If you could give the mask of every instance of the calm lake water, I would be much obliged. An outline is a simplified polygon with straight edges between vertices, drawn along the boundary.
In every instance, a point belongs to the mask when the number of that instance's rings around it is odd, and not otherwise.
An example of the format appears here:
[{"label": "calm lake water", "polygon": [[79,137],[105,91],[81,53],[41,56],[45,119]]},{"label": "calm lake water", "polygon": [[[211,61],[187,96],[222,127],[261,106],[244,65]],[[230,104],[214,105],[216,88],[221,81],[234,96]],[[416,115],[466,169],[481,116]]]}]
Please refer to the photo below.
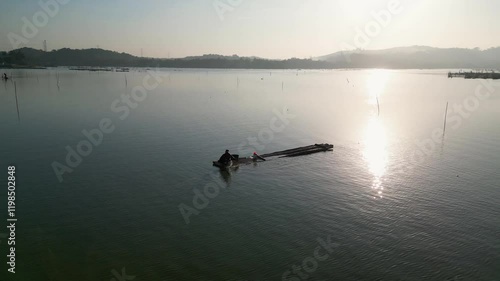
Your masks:
[{"label": "calm lake water", "polygon": [[[20,115],[18,122],[14,82],[0,82],[1,163],[6,173],[8,164],[15,164],[17,181],[16,275],[8,274],[8,280],[110,280],[123,273],[131,280],[201,280],[281,280],[284,275],[293,280],[363,280],[500,280],[500,83],[482,80],[447,79],[446,70],[368,70],[348,71],[182,70],[160,69],[148,82],[145,95],[135,91],[139,101],[121,100],[148,76],[146,69],[133,69],[129,73],[73,71],[62,69],[6,71],[14,76]],[[333,152],[290,158],[272,158],[266,162],[242,166],[225,174],[210,165],[226,150],[245,156],[324,142],[335,144]],[[66,166],[67,146],[76,150],[79,143],[87,139],[81,130],[96,130],[103,118],[112,129],[71,172],[64,173],[60,183],[52,166],[54,161]],[[319,240],[328,238],[337,245],[332,251],[318,250],[325,260],[314,259]],[[1,280],[6,280],[7,240],[1,239],[2,267]],[[187,223],[178,206],[199,207]],[[192,203],[198,189],[202,194],[207,187],[211,198]],[[441,135],[447,101],[449,105],[446,135]],[[2,192],[2,209],[6,210],[6,192]],[[5,172],[0,181],[6,187],[7,176]],[[302,271],[294,274],[294,265]]]}]

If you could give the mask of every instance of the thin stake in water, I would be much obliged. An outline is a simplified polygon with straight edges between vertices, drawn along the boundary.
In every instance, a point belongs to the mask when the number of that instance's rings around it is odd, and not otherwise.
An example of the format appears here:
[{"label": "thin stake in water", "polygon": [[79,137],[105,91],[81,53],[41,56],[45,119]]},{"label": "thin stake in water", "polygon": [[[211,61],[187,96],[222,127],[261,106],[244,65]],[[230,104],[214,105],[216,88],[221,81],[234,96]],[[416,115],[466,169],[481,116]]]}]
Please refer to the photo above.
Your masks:
[{"label": "thin stake in water", "polygon": [[57,84],[58,92],[60,90],[59,81],[59,75],[57,72],[56,75]]},{"label": "thin stake in water", "polygon": [[125,79],[126,89],[128,87],[128,83],[126,73],[125,75]]},{"label": "thin stake in water", "polygon": [[376,98],[377,102],[378,112],[378,116],[380,116],[380,108],[379,104],[378,95]]},{"label": "thin stake in water", "polygon": [[15,93],[16,103],[16,107],[17,111],[18,121],[20,121],[20,116],[18,104],[17,91],[17,86],[15,81],[14,83]]},{"label": "thin stake in water", "polygon": [[447,101],[446,107],[444,119],[444,125],[443,132],[443,136],[444,138],[446,127],[447,119],[448,103]]}]

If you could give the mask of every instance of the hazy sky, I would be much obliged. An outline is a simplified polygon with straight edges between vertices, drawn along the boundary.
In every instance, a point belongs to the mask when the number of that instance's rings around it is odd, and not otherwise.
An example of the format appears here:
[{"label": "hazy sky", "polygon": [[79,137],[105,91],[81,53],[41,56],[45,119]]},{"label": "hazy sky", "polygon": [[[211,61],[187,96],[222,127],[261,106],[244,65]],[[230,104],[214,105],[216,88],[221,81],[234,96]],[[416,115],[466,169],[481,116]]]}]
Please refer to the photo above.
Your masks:
[{"label": "hazy sky", "polygon": [[[59,12],[48,19],[48,23],[40,28],[33,38],[29,38],[24,46],[42,49],[43,40],[47,40],[48,49],[97,47],[140,55],[142,47],[144,56],[155,57],[179,57],[212,53],[231,55],[257,56],[270,58],[308,57],[328,54],[342,49],[345,44],[355,46],[356,29],[363,30],[374,19],[372,13],[387,10],[389,0],[183,0],[65,0],[70,2],[59,6]],[[369,42],[364,49],[376,49],[414,45],[425,45],[439,47],[489,48],[500,45],[500,0],[398,0],[403,10],[398,14],[392,14],[390,22],[373,36],[369,36]],[[22,37],[23,16],[33,23],[33,15],[41,9],[37,0],[2,0],[0,12],[0,50],[13,50],[7,35],[11,32]],[[47,3],[56,0],[40,0]]]}]

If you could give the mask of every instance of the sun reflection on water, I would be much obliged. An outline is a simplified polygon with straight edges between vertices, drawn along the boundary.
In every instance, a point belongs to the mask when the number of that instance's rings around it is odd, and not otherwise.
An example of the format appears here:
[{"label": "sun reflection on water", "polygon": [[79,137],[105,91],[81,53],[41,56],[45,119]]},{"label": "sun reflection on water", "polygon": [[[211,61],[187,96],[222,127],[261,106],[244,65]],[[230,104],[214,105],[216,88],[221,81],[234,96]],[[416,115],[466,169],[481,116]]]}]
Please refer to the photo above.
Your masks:
[{"label": "sun reflection on water", "polygon": [[363,156],[368,165],[369,170],[374,178],[371,186],[377,194],[377,196],[382,197],[383,190],[382,179],[385,173],[388,159],[387,146],[387,141],[386,132],[381,120],[373,116],[369,121],[365,132],[364,141],[364,147]]},{"label": "sun reflection on water", "polygon": [[381,94],[382,94],[385,89],[388,79],[389,81],[390,73],[386,70],[375,70],[368,78],[367,83],[368,99],[368,103],[371,105],[375,105],[377,104],[377,100]]},{"label": "sun reflection on water", "polygon": [[[364,135],[364,142],[363,159],[367,162],[369,170],[373,177],[372,188],[378,197],[382,198],[384,189],[382,179],[385,174],[388,160],[387,143],[387,134],[382,119],[374,115],[370,117]],[[378,70],[372,74],[367,81],[368,95],[368,104],[378,104],[377,100],[384,90],[390,74],[383,70]]]}]

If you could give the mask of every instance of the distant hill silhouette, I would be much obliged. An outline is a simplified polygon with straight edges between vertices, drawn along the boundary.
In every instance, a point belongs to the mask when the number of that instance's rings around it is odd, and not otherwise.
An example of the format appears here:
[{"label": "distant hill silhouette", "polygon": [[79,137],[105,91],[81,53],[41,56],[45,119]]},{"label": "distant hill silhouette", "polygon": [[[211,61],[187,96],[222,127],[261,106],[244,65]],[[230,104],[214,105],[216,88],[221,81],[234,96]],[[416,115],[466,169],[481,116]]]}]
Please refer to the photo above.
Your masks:
[{"label": "distant hill silhouette", "polygon": [[307,59],[301,59],[293,58],[285,60],[270,60],[253,57],[240,57],[235,55],[231,56],[209,55],[172,59],[144,58],[133,56],[129,54],[100,49],[86,49],[78,50],[66,48],[49,52],[27,48],[22,48],[6,53],[0,53],[0,68],[2,64],[6,67],[14,65],[21,66],[29,65],[32,66],[91,66],[114,67],[163,67],[186,68],[230,68],[253,69],[295,69],[299,68],[310,69],[317,69],[334,68],[332,63]]},{"label": "distant hill silhouette", "polygon": [[500,47],[481,50],[477,48],[473,49],[453,48],[436,48],[424,46],[412,46],[378,50],[361,50],[338,52],[328,55],[315,58],[318,60],[332,62],[336,67],[343,68],[385,68],[402,69],[421,68],[425,69],[440,68],[481,68],[496,69],[500,68]]},{"label": "distant hill silhouette", "polygon": [[0,67],[47,66],[90,66],[113,67],[161,67],[184,68],[224,68],[247,69],[321,69],[344,68],[381,68],[404,69],[461,68],[477,68],[500,69],[500,47],[485,50],[453,48],[445,49],[422,46],[413,46],[411,47],[402,47],[380,50],[357,50],[338,52],[313,59],[301,59],[293,58],[285,60],[272,60],[255,57],[224,56],[215,54],[172,59],[150,58],[135,57],[129,54],[100,49],[71,49],[65,48],[48,52],[29,48],[23,48],[8,52],[0,52]]}]

